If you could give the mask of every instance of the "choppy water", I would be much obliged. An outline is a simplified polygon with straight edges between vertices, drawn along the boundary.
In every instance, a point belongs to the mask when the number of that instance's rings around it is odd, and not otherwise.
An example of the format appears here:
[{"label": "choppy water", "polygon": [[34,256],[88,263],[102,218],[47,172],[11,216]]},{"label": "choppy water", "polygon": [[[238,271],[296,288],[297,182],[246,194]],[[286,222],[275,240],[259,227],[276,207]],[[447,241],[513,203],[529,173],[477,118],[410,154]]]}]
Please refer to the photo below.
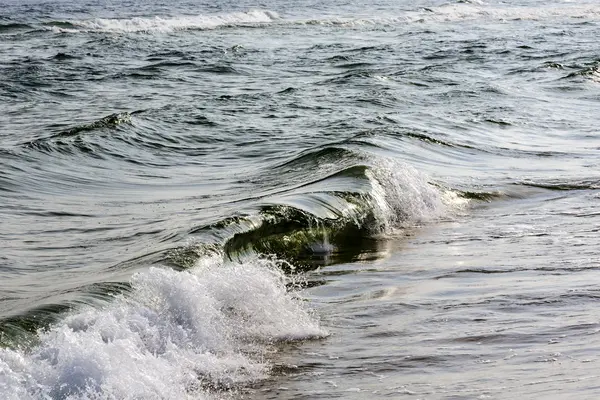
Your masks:
[{"label": "choppy water", "polygon": [[363,6],[338,1],[313,2],[139,2],[0,0],[0,394],[7,399],[87,399],[312,398],[533,399],[598,399],[600,324],[598,301],[600,198],[598,116],[600,101],[600,4],[580,1],[375,1]]}]

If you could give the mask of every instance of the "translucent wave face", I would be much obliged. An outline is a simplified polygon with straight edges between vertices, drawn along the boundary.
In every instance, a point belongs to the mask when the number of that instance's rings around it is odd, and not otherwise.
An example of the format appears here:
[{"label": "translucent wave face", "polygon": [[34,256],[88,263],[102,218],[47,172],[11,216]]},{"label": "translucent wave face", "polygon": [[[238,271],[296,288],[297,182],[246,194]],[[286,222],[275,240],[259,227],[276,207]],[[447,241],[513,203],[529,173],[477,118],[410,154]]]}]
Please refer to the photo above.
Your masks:
[{"label": "translucent wave face", "polygon": [[130,296],[117,298],[108,308],[98,310],[92,309],[72,315],[40,336],[38,345],[29,351],[0,349],[0,386],[9,399],[81,399],[186,398],[189,394],[201,399],[216,390],[227,389],[263,378],[269,373],[269,364],[264,355],[276,341],[324,337],[326,333],[304,307],[285,288],[286,279],[272,260],[255,259],[242,263],[224,265],[214,259],[202,259],[203,265],[185,272],[153,268],[133,276],[132,283],[134,290]]}]

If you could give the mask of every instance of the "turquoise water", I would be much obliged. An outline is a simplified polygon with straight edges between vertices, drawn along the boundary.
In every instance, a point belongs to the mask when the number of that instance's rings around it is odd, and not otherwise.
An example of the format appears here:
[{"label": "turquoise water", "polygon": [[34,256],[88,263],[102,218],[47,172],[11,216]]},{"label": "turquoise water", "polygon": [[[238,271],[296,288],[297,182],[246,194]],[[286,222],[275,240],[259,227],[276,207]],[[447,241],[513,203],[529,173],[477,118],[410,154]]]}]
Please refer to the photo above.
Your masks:
[{"label": "turquoise water", "polygon": [[597,116],[600,89],[598,46],[600,7],[592,2],[373,2],[360,6],[341,2],[249,3],[26,1],[0,0],[0,338],[0,394],[9,399],[349,398],[596,398],[598,331],[597,295],[599,198]]}]

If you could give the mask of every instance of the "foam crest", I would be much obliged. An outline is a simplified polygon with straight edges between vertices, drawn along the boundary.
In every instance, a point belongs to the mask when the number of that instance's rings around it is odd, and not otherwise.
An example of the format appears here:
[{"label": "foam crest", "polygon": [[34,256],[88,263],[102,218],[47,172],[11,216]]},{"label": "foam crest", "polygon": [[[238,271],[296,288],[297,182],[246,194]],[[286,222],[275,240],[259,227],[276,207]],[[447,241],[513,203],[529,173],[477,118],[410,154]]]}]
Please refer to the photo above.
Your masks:
[{"label": "foam crest", "polygon": [[246,262],[224,265],[215,261],[185,272],[153,268],[132,277],[133,292],[128,297],[120,297],[104,310],[90,309],[73,315],[39,336],[39,344],[29,351],[2,349],[0,353],[0,389],[6,399],[159,399],[211,398],[213,393],[264,378],[270,372],[266,354],[276,341],[324,337],[326,333],[296,298],[286,290],[286,278],[272,260],[254,259]]},{"label": "foam crest", "polygon": [[355,18],[345,17],[332,17],[319,19],[301,20],[296,22],[297,24],[306,25],[339,26],[351,28],[356,27],[382,26],[398,25],[403,23],[414,22],[415,19],[409,15],[404,16],[388,17]]},{"label": "foam crest", "polygon": [[503,7],[492,6],[482,1],[476,0],[465,0],[456,3],[406,12],[400,15],[395,15],[360,17],[343,17],[333,16],[286,22],[291,23],[310,25],[335,26],[354,28],[377,26],[391,26],[427,22],[450,22],[466,20],[475,20],[482,19],[499,21],[512,20],[546,20],[558,18],[587,19],[600,20],[600,6],[593,4],[589,4],[537,7],[513,7],[509,6]]},{"label": "foam crest", "polygon": [[444,190],[430,183],[427,176],[409,165],[392,160],[383,158],[374,161],[372,167],[366,172],[371,184],[371,201],[376,222],[378,225],[377,230],[383,233],[388,233],[396,229],[426,222],[446,216],[450,212],[463,207],[467,204],[468,200],[460,197],[456,194],[448,190]]},{"label": "foam crest", "polygon": [[545,20],[558,18],[591,19],[595,20],[600,18],[600,8],[598,5],[590,4],[555,6],[535,7],[494,7],[485,5],[485,3],[477,3],[469,2],[463,3],[446,5],[434,8],[428,9],[429,13],[424,16],[424,20],[443,21],[455,21],[477,19],[506,20]]},{"label": "foam crest", "polygon": [[169,18],[158,17],[150,18],[114,19],[97,19],[85,21],[72,22],[76,27],[87,31],[112,32],[123,32],[127,33],[144,32],[168,32],[186,30],[204,30],[213,29],[225,26],[239,26],[270,23],[279,19],[278,14],[272,11],[264,10],[252,10],[247,12],[239,12],[215,15],[207,15],[185,16]]}]

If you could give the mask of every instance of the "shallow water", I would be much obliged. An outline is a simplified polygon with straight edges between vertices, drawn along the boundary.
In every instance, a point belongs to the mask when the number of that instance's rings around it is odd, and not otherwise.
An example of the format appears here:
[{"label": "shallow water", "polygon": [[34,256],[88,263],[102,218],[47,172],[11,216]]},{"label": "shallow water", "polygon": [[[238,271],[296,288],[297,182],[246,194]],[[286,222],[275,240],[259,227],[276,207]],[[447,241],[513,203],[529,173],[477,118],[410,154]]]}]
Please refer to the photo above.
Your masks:
[{"label": "shallow water", "polygon": [[[321,285],[309,290],[332,335],[327,340],[302,345],[281,361],[294,366],[284,379],[277,377],[268,385],[255,390],[256,398],[400,398],[409,397],[439,399],[454,398],[569,398],[575,393],[583,398],[594,398],[597,392],[598,312],[595,306],[597,265],[592,237],[598,231],[594,223],[585,220],[591,209],[556,220],[547,217],[598,199],[597,194],[582,192],[569,197],[550,195],[478,208],[459,220],[438,224],[406,237],[390,240],[385,247],[388,257],[369,263],[339,265],[312,275]],[[495,220],[488,221],[492,211]]]},{"label": "shallow water", "polygon": [[599,5],[580,2],[373,2],[361,7],[339,2],[281,4],[158,2],[0,1],[0,246],[0,342],[0,391],[8,398],[266,398],[545,398],[596,398],[598,317],[595,311],[599,190],[597,120],[600,80],[598,52]]}]

